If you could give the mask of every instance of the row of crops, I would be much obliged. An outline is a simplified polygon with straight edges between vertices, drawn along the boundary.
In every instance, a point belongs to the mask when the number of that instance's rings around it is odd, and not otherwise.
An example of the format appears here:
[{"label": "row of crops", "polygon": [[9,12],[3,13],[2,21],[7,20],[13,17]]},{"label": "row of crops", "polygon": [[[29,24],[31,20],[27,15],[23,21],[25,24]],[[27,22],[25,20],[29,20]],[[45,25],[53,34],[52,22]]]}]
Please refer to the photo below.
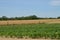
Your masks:
[{"label": "row of crops", "polygon": [[14,38],[12,37],[21,38],[51,38],[56,39],[54,38],[59,39],[60,39],[60,24],[22,24],[20,25],[10,25],[0,26],[0,36],[3,37],[3,36],[7,37],[11,37]]}]

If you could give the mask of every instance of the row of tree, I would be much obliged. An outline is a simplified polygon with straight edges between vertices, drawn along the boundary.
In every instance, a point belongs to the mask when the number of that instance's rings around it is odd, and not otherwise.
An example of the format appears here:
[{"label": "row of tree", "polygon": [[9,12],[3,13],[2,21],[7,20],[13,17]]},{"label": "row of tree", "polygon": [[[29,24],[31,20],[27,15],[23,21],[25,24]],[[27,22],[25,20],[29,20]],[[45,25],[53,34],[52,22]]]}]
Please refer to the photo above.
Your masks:
[{"label": "row of tree", "polygon": [[60,19],[60,17],[55,18],[49,17],[51,18],[44,18],[38,17],[35,15],[30,15],[32,16],[20,17],[13,17],[9,18],[5,16],[0,17],[0,20],[29,20],[40,19]]}]

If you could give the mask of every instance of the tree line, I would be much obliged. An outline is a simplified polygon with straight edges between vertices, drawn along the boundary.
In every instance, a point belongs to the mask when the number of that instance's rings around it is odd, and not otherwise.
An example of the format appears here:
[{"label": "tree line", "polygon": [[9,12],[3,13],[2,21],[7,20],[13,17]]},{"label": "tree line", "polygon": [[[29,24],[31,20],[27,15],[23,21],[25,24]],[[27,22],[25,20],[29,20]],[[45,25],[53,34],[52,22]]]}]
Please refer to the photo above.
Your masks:
[{"label": "tree line", "polygon": [[60,17],[54,18],[51,17],[47,18],[38,17],[35,15],[31,15],[31,16],[19,17],[9,17],[11,18],[4,16],[0,17],[0,20],[30,20],[41,19],[60,19]]}]

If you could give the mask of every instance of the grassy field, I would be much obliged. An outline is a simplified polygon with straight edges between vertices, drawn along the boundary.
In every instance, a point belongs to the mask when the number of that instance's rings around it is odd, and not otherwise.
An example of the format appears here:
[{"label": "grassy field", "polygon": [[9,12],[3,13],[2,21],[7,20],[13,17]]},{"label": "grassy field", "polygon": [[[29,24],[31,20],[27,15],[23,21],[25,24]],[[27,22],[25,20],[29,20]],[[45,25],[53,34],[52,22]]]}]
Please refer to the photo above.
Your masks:
[{"label": "grassy field", "polygon": [[5,25],[0,26],[0,35],[1,37],[5,37],[16,38],[14,37],[19,38],[43,38],[41,39],[45,38],[58,39],[60,39],[60,24],[58,23],[54,24],[26,24],[14,25],[7,25],[3,26]]}]

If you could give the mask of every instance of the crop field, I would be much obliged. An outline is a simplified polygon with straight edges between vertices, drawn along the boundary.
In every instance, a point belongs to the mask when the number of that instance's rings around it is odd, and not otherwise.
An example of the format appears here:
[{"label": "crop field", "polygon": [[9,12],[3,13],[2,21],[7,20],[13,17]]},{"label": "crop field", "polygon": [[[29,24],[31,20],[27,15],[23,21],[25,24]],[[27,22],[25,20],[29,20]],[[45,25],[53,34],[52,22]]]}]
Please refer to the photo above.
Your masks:
[{"label": "crop field", "polygon": [[5,25],[16,24],[32,24],[43,23],[60,23],[60,19],[42,19],[38,20],[12,20],[0,21],[0,25]]},{"label": "crop field", "polygon": [[59,23],[53,24],[45,24],[41,23],[43,24],[26,24],[14,25],[4,25],[6,26],[2,25],[0,27],[0,36],[3,37],[18,38],[34,38],[32,39],[39,38],[37,39],[41,38],[44,39],[42,38],[48,39],[46,38],[55,39],[60,39],[60,24]]},{"label": "crop field", "polygon": [[[60,19],[40,19],[40,20],[6,20],[6,21],[0,21],[0,40],[45,40],[46,39],[46,40],[54,39],[55,40],[55,39],[60,39]],[[14,39],[14,38],[19,38],[19,39]],[[3,38],[3,37],[5,37]],[[13,39],[12,39],[13,38]],[[21,39],[22,38],[22,39]]]}]

